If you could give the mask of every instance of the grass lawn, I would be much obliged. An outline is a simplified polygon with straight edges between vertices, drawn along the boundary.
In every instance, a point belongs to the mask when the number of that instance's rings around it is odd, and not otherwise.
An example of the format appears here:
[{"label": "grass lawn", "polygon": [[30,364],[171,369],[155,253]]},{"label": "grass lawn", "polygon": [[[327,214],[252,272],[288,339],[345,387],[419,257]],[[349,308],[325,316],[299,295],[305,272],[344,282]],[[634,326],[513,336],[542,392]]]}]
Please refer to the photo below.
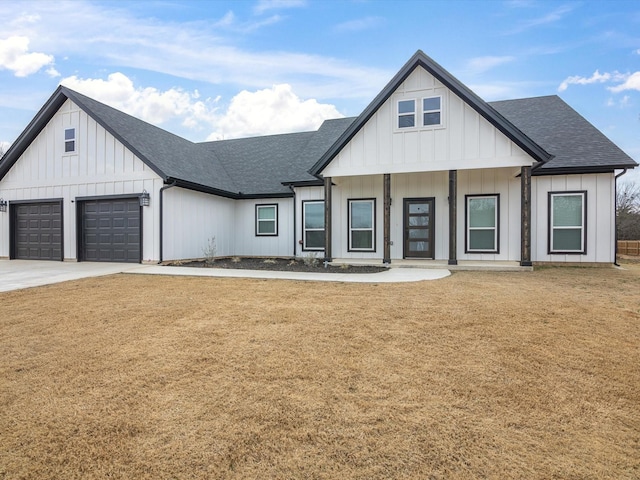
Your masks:
[{"label": "grass lawn", "polygon": [[432,479],[517,478],[538,479],[640,479],[640,264],[626,270],[581,268],[544,268],[531,273],[458,272],[443,280],[406,284],[347,284],[259,280],[117,275],[0,294],[0,479],[164,479],[169,478]]}]

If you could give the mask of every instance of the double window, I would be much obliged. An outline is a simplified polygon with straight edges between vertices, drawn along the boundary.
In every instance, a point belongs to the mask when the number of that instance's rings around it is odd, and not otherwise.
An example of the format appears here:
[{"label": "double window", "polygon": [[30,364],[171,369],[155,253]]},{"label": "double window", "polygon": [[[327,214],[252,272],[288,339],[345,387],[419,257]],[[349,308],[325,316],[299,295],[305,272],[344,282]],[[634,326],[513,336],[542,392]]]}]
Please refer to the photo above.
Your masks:
[{"label": "double window", "polygon": [[324,216],[324,201],[303,201],[302,205],[303,213],[303,250],[323,250],[325,245]]},{"label": "double window", "polygon": [[586,191],[581,191],[577,192],[549,192],[549,253],[554,254],[586,254]]},{"label": "double window", "polygon": [[348,247],[349,251],[375,251],[375,199],[360,199],[356,200],[348,200]]},{"label": "double window", "polygon": [[499,253],[499,194],[494,194],[490,195],[466,195],[466,253]]},{"label": "double window", "polygon": [[271,205],[256,205],[256,236],[278,236],[278,204],[273,204]]},{"label": "double window", "polygon": [[[432,127],[442,125],[442,96],[433,96],[420,99],[407,99],[399,100],[397,104],[397,128],[402,129],[413,128],[418,126],[423,127]],[[418,125],[418,118],[421,119]]]},{"label": "double window", "polygon": [[75,128],[68,128],[64,130],[64,153],[71,153],[76,151],[76,132]]}]

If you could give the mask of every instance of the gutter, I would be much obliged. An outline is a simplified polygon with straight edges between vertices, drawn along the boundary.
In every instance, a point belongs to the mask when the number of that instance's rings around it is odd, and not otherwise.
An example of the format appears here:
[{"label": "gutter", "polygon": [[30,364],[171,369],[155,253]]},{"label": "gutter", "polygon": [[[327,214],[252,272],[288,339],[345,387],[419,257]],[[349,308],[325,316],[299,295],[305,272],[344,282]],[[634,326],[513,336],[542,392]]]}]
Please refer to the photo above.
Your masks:
[{"label": "gutter", "polygon": [[159,191],[160,196],[159,201],[159,263],[163,263],[163,195],[164,191],[168,189],[176,186],[177,182],[176,180],[172,180],[174,181],[170,184],[163,186]]},{"label": "gutter", "polygon": [[617,179],[627,173],[627,167],[622,172],[614,177],[614,192],[615,196],[614,201],[614,226],[615,230],[614,235],[614,266],[621,267],[617,262],[618,246],[618,223],[617,210],[618,206],[617,187]]},{"label": "gutter", "polygon": [[292,185],[288,185],[289,188],[293,194],[293,257],[296,257],[297,244],[296,243],[296,195],[294,187]]}]

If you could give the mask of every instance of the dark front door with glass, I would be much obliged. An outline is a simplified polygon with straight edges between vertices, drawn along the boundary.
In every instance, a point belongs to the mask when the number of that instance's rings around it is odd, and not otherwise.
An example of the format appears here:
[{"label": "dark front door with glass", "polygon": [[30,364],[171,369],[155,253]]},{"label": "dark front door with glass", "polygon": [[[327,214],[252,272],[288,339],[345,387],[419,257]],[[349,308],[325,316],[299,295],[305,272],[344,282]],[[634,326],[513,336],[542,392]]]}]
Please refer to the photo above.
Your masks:
[{"label": "dark front door with glass", "polygon": [[415,198],[413,199],[404,199],[404,258],[419,258],[434,259],[434,198]]}]

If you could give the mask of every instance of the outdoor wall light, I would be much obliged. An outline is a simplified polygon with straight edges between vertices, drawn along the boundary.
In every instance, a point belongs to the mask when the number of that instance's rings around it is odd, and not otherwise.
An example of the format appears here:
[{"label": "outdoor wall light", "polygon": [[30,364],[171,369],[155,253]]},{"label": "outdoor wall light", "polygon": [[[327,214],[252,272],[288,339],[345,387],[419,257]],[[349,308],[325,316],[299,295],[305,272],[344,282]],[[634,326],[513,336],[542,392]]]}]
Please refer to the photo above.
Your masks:
[{"label": "outdoor wall light", "polygon": [[7,211],[7,207],[8,203],[7,201],[1,198],[0,199],[0,212],[5,212]]},{"label": "outdoor wall light", "polygon": [[140,194],[139,200],[140,202],[140,206],[149,206],[150,204],[150,195],[146,190],[142,190],[144,191]]}]

